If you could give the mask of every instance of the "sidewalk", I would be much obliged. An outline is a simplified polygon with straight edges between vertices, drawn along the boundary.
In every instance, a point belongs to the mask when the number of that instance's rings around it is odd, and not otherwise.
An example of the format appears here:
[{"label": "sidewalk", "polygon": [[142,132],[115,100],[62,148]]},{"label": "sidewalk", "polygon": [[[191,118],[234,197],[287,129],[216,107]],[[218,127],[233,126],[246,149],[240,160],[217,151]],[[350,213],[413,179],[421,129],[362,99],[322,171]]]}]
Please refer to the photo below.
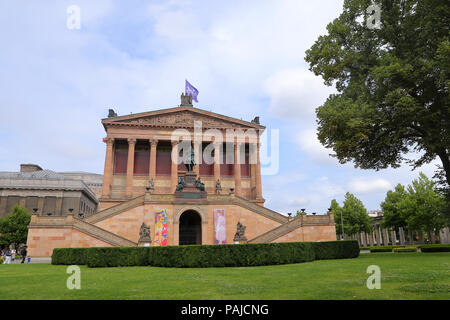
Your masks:
[{"label": "sidewalk", "polygon": [[[30,263],[51,263],[51,257],[35,257],[37,258],[32,258],[30,259]],[[21,258],[17,258],[13,261],[11,261],[11,264],[21,264],[22,259]],[[25,264],[27,264],[28,263],[28,259],[26,259],[24,263]]]}]

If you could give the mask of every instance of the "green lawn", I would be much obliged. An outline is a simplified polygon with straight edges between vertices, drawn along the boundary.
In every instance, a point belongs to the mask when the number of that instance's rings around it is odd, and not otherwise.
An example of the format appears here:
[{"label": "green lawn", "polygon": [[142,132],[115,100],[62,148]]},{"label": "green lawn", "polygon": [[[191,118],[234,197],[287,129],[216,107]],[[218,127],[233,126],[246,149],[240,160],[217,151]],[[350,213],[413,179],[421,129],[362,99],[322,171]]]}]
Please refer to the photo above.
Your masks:
[{"label": "green lawn", "polygon": [[[0,265],[0,299],[224,299],[228,300],[233,299],[450,299],[450,253],[377,253],[361,255],[356,259],[316,261],[307,263],[275,266],[233,268],[185,269],[146,267],[102,268],[97,269],[81,266],[81,290],[70,290],[66,288],[67,266],[55,266],[47,264]],[[368,290],[365,282],[369,276],[366,272],[368,265],[378,265],[381,269],[381,290]]]}]

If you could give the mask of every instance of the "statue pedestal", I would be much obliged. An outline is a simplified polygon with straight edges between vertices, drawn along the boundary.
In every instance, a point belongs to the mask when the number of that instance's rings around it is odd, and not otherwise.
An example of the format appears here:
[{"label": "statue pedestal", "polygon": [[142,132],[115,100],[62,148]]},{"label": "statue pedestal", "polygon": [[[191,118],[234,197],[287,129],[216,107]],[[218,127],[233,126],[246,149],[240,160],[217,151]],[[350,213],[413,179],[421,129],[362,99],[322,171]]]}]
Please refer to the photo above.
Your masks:
[{"label": "statue pedestal", "polygon": [[146,247],[150,247],[151,245],[151,240],[139,240],[138,242],[138,246]]},{"label": "statue pedestal", "polygon": [[197,176],[195,172],[187,172],[183,177],[185,184],[180,191],[175,191],[175,198],[174,202],[199,202],[197,201],[203,202],[207,197],[207,192],[201,190],[196,184],[196,178]]}]

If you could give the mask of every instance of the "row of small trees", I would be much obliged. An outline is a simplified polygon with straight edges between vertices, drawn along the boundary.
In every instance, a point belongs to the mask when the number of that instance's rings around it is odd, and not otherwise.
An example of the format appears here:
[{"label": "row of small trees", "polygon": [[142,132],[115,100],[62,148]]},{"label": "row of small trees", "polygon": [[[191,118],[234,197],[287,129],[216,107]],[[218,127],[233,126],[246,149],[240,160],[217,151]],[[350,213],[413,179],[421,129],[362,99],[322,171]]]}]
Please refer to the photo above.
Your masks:
[{"label": "row of small trees", "polygon": [[383,227],[397,229],[401,227],[410,231],[427,233],[429,239],[433,242],[436,234],[443,228],[450,225],[450,221],[448,213],[446,210],[446,198],[437,188],[435,183],[422,173],[420,173],[419,178],[415,180],[405,188],[402,184],[398,184],[393,191],[388,191],[385,201],[381,203],[381,207],[384,214],[382,224]]},{"label": "row of small trees", "polygon": [[[446,198],[441,191],[438,190],[435,183],[424,174],[420,173],[418,179],[413,180],[411,184],[406,187],[400,184],[397,185],[394,190],[388,191],[385,199],[381,204],[381,208],[383,212],[383,219],[381,223],[382,227],[398,230],[400,227],[412,232],[422,233],[423,232],[427,233],[429,239],[434,240],[434,236],[443,228],[450,225],[450,219],[447,209]],[[339,239],[342,234],[342,228],[345,235],[354,235],[362,232],[371,233],[373,229],[370,218],[361,200],[357,199],[353,194],[347,192],[342,208],[336,200],[332,200],[331,204],[331,208],[335,215],[336,232]]]}]

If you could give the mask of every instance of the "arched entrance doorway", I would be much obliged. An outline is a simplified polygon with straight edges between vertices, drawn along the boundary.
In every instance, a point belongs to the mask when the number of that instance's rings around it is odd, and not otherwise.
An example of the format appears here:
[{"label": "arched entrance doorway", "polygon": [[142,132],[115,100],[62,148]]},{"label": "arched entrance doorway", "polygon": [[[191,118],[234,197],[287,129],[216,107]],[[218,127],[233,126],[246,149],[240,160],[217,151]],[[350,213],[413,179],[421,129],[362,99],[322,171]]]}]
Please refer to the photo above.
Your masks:
[{"label": "arched entrance doorway", "polygon": [[186,245],[201,244],[202,242],[201,221],[201,217],[196,211],[192,210],[187,210],[180,216],[179,223],[179,245]]}]

